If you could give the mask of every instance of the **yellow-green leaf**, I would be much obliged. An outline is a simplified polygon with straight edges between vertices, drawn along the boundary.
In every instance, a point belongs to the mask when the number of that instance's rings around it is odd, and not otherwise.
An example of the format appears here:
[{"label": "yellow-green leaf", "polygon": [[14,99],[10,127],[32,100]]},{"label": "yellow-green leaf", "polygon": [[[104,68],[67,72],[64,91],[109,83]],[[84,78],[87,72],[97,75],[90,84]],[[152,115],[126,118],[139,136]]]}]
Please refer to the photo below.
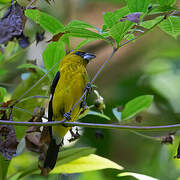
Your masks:
[{"label": "yellow-green leaf", "polygon": [[98,156],[94,154],[90,154],[90,155],[83,157],[80,158],[76,160],[69,162],[69,163],[57,166],[53,169],[51,173],[53,174],[60,173],[79,173],[89,171],[98,170],[102,169],[111,168],[121,170],[123,169],[123,167],[108,159]]}]

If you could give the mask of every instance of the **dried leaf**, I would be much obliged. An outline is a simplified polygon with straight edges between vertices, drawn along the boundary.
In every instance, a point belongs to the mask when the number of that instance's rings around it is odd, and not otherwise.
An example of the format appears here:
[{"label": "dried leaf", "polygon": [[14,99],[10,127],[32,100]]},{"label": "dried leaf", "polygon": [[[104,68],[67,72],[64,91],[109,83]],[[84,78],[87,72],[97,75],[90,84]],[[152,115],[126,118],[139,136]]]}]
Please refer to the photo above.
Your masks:
[{"label": "dried leaf", "polygon": [[18,146],[18,140],[17,142],[15,131],[13,126],[11,125],[0,125],[0,153],[8,160],[10,160],[15,153],[16,155],[17,144]]},{"label": "dried leaf", "polygon": [[21,39],[26,39],[26,41],[27,43],[27,37],[25,37],[23,31],[24,31],[24,27],[26,19],[24,15],[24,11],[22,7],[16,2],[16,3],[11,5],[6,11],[4,15],[0,20],[0,44],[7,44],[7,43],[15,38],[19,39],[20,37],[20,42],[21,47],[26,48],[28,43],[25,44],[23,40]]},{"label": "dried leaf", "polygon": [[47,41],[48,43],[53,41],[54,42],[58,42],[58,41],[62,36],[64,33],[61,32],[55,35],[49,40]]}]

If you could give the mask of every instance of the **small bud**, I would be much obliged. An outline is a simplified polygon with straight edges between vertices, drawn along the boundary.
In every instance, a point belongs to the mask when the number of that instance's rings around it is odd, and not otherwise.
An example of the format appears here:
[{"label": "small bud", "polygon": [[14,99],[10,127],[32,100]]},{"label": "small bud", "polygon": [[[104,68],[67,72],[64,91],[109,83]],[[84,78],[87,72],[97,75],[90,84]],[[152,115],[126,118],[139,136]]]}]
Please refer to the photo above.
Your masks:
[{"label": "small bud", "polygon": [[98,91],[94,90],[95,95],[96,93],[97,98],[94,103],[95,109],[96,107],[99,111],[103,111],[104,108],[105,110],[104,98],[103,97],[99,95]]}]

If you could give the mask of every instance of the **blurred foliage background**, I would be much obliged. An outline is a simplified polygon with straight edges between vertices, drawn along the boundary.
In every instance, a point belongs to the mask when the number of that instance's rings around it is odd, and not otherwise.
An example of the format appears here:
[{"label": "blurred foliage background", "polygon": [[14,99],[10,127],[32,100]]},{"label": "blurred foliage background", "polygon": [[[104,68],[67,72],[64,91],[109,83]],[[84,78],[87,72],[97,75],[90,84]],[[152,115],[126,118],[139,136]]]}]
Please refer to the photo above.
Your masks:
[{"label": "blurred foliage background", "polygon": [[[141,122],[134,121],[132,125],[162,125],[179,123],[180,119],[180,95],[179,91],[180,87],[180,38],[175,39],[157,28],[154,31],[149,33],[142,38],[120,49],[103,71],[96,82],[99,93],[103,96],[106,104],[105,114],[112,118],[112,122],[117,122],[112,112],[112,109],[119,106],[123,106],[128,101],[140,95],[150,94],[154,95],[154,100],[152,106],[146,111],[139,114],[141,117]],[[96,154],[106,157],[123,166],[126,171],[135,172],[148,175],[163,180],[171,180],[180,179],[180,160],[174,159],[177,149],[179,141],[179,133],[176,131],[174,143],[172,145],[162,144],[160,142],[150,138],[146,138],[146,136],[161,136],[168,135],[169,132],[144,133],[140,136],[131,132],[127,131],[104,130],[83,128],[83,136],[73,146],[78,147],[91,146],[97,149]],[[67,24],[71,20],[76,19],[83,20],[98,27],[103,24],[102,14],[109,11],[113,11],[121,7],[126,3],[122,0],[56,0],[49,5],[43,1],[38,1],[38,6],[44,11],[58,18],[63,24]],[[23,87],[23,91],[29,88],[31,84],[39,79],[43,72],[35,74],[28,80],[17,86],[21,81],[21,79],[26,78],[27,72],[23,69],[16,69],[19,65],[27,60],[37,60],[39,65],[42,66],[42,53],[50,37],[49,33],[45,33],[45,41],[41,42],[36,46],[35,42],[28,48],[24,50],[18,51],[15,43],[9,43],[5,51],[5,57],[9,60],[0,65],[2,69],[8,69],[0,71],[0,85],[7,88],[9,96],[13,92],[12,98],[18,97],[22,92],[17,89]],[[74,180],[110,180],[120,179],[127,180],[135,179],[132,177],[117,177],[119,171],[110,169],[105,170],[96,171],[72,175],[50,176],[45,179],[54,179],[61,178],[64,180],[76,179]],[[98,57],[88,65],[88,71],[91,78],[111,52],[111,47],[101,41],[96,41],[85,46],[82,50],[93,52]],[[32,42],[36,31],[39,27],[30,21],[26,25],[26,33]],[[48,87],[50,83],[46,80],[43,85],[37,86],[45,89],[36,89],[28,95],[48,95]],[[90,122],[105,123],[106,120],[99,118],[94,119],[94,116],[87,116],[81,121]],[[34,104],[32,99],[32,103],[27,104],[23,103],[18,105],[30,111],[34,110]],[[72,38],[71,45],[72,50],[80,41],[77,38]],[[31,176],[25,179],[44,179],[43,177],[37,176]],[[19,113],[20,119],[24,120],[24,113],[17,111],[14,113]],[[42,105],[47,101],[43,100],[38,102],[37,107]],[[94,94],[88,100],[91,105],[94,100]],[[32,155],[28,154],[29,158]]]}]

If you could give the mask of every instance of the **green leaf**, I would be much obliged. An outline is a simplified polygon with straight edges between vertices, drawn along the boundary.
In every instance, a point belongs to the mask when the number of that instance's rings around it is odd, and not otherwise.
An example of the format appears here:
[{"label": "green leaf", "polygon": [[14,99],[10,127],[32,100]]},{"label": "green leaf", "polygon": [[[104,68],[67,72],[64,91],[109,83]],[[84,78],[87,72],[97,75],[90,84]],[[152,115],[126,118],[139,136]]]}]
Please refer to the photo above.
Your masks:
[{"label": "green leaf", "polygon": [[[19,167],[18,168],[18,171],[21,171],[21,173],[19,176],[19,178],[21,178],[27,175],[35,173],[39,173],[40,171],[38,167],[37,166],[37,162],[33,163],[32,163],[34,159],[35,157],[36,159],[38,158],[33,156],[31,159],[31,156],[26,156],[28,155],[26,152],[26,154],[22,154],[21,156],[17,156],[18,157],[13,158],[12,162],[10,168],[11,166],[11,172],[14,173],[15,167]],[[87,147],[84,147],[80,148],[74,148],[62,151],[59,152],[59,157],[57,161],[56,166],[65,164],[75,160],[81,157],[87,156],[90,154],[94,153],[96,149],[95,148]],[[25,164],[20,161],[20,157],[22,157],[22,156],[23,155],[24,158],[23,158],[26,163],[28,158],[32,161],[29,162],[31,163],[30,166],[27,167],[27,163]],[[17,168],[16,169],[17,172]]]},{"label": "green leaf", "polygon": [[6,176],[8,168],[10,161],[6,160],[1,154],[0,152],[0,180],[2,180],[6,179]]},{"label": "green leaf", "polygon": [[70,162],[66,164],[60,165],[56,165],[56,166],[52,171],[51,173],[53,174],[60,173],[78,173],[82,172],[98,170],[102,169],[111,168],[121,170],[123,169],[123,167],[105,158],[98,156],[94,154],[90,154],[90,155],[83,157],[80,158],[76,160]]},{"label": "green leaf", "polygon": [[3,102],[4,96],[5,96],[7,92],[5,88],[1,87],[0,88],[0,102]]},{"label": "green leaf", "polygon": [[156,18],[155,19],[141,22],[141,24],[140,25],[145,28],[147,29],[151,29],[150,28],[154,26],[152,25],[154,25],[164,17],[160,16]]},{"label": "green leaf", "polygon": [[[29,112],[34,112],[34,109],[37,108],[43,107],[46,99],[42,98],[37,99],[33,98],[31,98],[25,101],[22,101],[18,103],[18,107],[21,108],[25,109],[25,110],[21,111],[17,109],[13,109],[13,115],[14,121],[28,121],[32,116],[32,114],[27,113]],[[40,73],[30,73],[29,77],[25,80],[22,81],[16,88],[13,92],[12,97],[12,99],[16,99],[23,95],[23,93],[24,93],[32,87],[42,76]],[[50,84],[49,79],[47,76],[42,80],[40,81],[38,85],[29,91],[24,97],[25,98],[29,97],[30,96],[34,96],[39,95],[43,96],[47,95],[47,94],[49,90],[48,84]],[[18,139],[19,140],[23,137],[24,137],[27,127],[19,126],[15,126],[16,136]],[[27,110],[29,111],[25,111],[26,109]]]},{"label": "green leaf", "polygon": [[66,27],[70,27],[68,28],[72,27],[85,28],[91,28],[95,29],[96,27],[86,22],[79,20],[72,20],[71,22],[66,25]]},{"label": "green leaf", "polygon": [[90,42],[94,41],[96,39],[88,39],[88,38],[84,40],[79,43],[74,49],[74,50],[78,50],[79,49],[83,46]]},{"label": "green leaf", "polygon": [[171,6],[177,1],[175,0],[158,0],[159,4],[162,6]]},{"label": "green leaf", "polygon": [[120,22],[118,23],[113,26],[110,31],[111,36],[115,39],[115,40],[118,45],[120,41],[121,41],[128,31],[134,24],[133,22],[125,20],[126,21]]},{"label": "green leaf", "polygon": [[35,10],[31,9],[27,9],[26,11],[25,9],[25,15],[29,18],[30,18],[35,22],[40,25],[43,29],[53,34],[58,34],[56,33],[62,32],[64,31],[64,27],[63,24],[59,23],[61,22],[55,18],[54,17],[47,14],[36,9]]},{"label": "green leaf", "polygon": [[91,31],[90,30],[78,27],[66,27],[65,29],[67,33],[69,33],[70,36],[84,38],[88,38],[101,39],[106,40],[103,36],[95,32]]},{"label": "green leaf", "polygon": [[28,63],[26,64],[22,64],[17,67],[18,69],[29,68],[36,69],[38,71],[42,71],[40,72],[46,73],[47,71],[43,68],[39,66],[32,64]]},{"label": "green leaf", "polygon": [[160,28],[162,30],[175,38],[180,34],[180,17],[170,16],[172,17],[167,17],[167,19],[163,21],[158,25]]},{"label": "green leaf", "polygon": [[[43,59],[44,65],[47,71],[52,68],[52,66],[62,59],[65,55],[66,54],[65,49],[64,42],[61,40],[57,41],[59,42],[51,42],[44,51],[42,57],[43,55]],[[59,68],[58,65],[51,71],[53,73],[50,73],[54,76],[58,69]]]},{"label": "green leaf", "polygon": [[143,13],[147,12],[148,7],[150,3],[150,0],[126,0],[128,7],[131,13],[132,12],[145,12]]},{"label": "green leaf", "polygon": [[114,115],[117,119],[119,121],[121,121],[121,115],[122,113],[118,111],[118,108],[113,108],[112,111]]},{"label": "green leaf", "polygon": [[61,165],[77,159],[81,157],[86,156],[95,152],[96,150],[95,148],[87,147],[84,147],[80,148],[74,148],[66,150],[60,152],[58,157],[59,157],[57,161],[57,166],[58,164]]},{"label": "green leaf", "polygon": [[110,118],[104,114],[94,111],[90,111],[86,114],[89,115],[93,115],[98,116],[102,118],[104,118],[108,120],[110,120]]},{"label": "green leaf", "polygon": [[[127,6],[124,7],[113,12],[108,12],[104,14],[103,15],[104,23],[105,23],[104,27],[105,29],[110,28],[115,24],[119,22],[122,17],[126,16],[129,12],[129,10]],[[105,27],[106,26],[108,27]]]},{"label": "green leaf", "polygon": [[145,175],[131,172],[124,172],[117,175],[120,177],[129,176],[133,176],[135,178],[139,180],[158,180],[158,179]]},{"label": "green leaf", "polygon": [[122,120],[124,120],[128,119],[132,117],[141,111],[146,109],[149,108],[152,103],[153,99],[153,96],[151,95],[143,95],[145,96],[141,96],[137,97],[134,99],[128,102],[125,106],[122,112]]}]

